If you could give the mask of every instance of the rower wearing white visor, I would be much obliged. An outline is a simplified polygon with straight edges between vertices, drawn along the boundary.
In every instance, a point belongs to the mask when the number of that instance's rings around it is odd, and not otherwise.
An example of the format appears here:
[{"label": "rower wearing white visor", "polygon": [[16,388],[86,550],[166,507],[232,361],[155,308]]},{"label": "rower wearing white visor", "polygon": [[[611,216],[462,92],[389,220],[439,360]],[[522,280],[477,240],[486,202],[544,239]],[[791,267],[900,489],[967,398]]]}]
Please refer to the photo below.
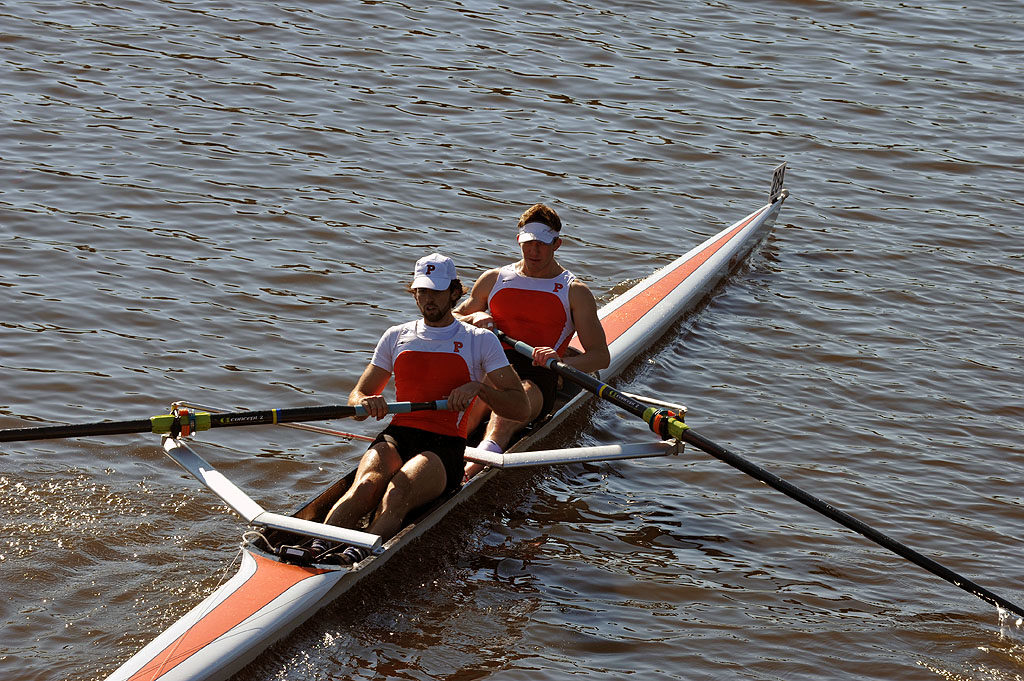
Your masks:
[{"label": "rower wearing white visor", "polygon": [[[556,261],[555,252],[562,244],[560,218],[553,209],[543,204],[535,204],[522,213],[517,225],[517,239],[522,257],[519,261],[486,272],[477,279],[469,297],[454,309],[457,318],[485,328],[497,328],[514,338],[535,347],[532,361],[507,348],[506,354],[522,380],[530,405],[530,419],[518,421],[491,414],[479,448],[500,453],[523,426],[551,411],[558,385],[558,376],[543,365],[553,357],[584,372],[593,372],[607,367],[610,360],[605,334],[597,314],[596,302],[589,288]],[[469,413],[470,424],[486,416],[486,411],[478,407]],[[568,345],[575,332],[583,352],[570,351]],[[476,463],[466,466],[467,477],[481,469]]]}]

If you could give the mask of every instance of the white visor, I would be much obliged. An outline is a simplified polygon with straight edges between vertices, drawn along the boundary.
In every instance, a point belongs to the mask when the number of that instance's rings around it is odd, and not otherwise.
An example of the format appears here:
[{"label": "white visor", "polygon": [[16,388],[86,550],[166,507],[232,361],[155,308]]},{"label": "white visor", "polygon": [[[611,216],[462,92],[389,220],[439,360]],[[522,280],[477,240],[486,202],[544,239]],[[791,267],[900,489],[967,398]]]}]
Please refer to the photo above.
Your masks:
[{"label": "white visor", "polygon": [[547,244],[551,244],[560,236],[559,232],[553,229],[544,223],[536,222],[529,222],[519,228],[517,239],[520,244],[525,242],[537,240]]}]

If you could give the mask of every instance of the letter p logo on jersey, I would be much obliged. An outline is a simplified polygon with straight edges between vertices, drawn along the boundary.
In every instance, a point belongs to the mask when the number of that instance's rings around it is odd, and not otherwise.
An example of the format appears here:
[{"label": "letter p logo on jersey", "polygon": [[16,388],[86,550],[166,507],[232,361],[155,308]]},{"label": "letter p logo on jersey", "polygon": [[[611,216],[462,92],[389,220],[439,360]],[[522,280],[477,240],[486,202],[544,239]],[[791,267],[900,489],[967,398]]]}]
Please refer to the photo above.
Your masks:
[{"label": "letter p logo on jersey", "polygon": [[463,346],[463,343],[459,341],[453,341],[453,352],[457,353],[461,353],[460,352]]}]

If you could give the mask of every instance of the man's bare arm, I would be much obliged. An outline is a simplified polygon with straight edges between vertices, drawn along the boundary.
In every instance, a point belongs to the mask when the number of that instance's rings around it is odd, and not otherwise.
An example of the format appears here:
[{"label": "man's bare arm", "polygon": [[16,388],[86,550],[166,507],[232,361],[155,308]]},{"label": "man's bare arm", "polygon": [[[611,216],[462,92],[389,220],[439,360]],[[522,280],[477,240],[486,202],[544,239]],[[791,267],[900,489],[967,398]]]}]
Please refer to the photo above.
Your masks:
[{"label": "man's bare arm", "polygon": [[488,311],[488,298],[498,275],[498,269],[492,269],[482,274],[474,284],[468,298],[462,302],[453,309],[453,315],[461,321],[486,328],[493,324],[493,319]]},{"label": "man's bare arm", "polygon": [[583,353],[563,358],[563,362],[581,371],[590,373],[607,367],[611,361],[604,330],[597,313],[596,301],[588,286],[577,281],[571,285],[569,296],[570,310]]}]

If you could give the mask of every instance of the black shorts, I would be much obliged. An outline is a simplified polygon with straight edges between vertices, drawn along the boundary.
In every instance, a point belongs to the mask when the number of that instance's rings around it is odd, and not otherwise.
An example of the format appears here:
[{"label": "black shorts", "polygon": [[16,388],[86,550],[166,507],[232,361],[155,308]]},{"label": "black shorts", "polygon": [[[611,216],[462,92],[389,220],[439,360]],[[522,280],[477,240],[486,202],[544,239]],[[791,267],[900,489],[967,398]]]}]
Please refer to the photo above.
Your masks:
[{"label": "black shorts", "polygon": [[524,356],[513,349],[505,350],[509,361],[521,379],[533,382],[541,391],[543,398],[541,411],[537,418],[542,418],[552,411],[558,386],[558,374],[549,369],[533,364],[532,358]]},{"label": "black shorts", "polygon": [[395,447],[403,463],[406,463],[415,456],[426,451],[434,452],[442,460],[446,473],[446,491],[454,490],[461,486],[464,476],[464,456],[467,439],[454,436],[438,434],[412,427],[389,425],[377,436],[371,445],[386,441]]}]

